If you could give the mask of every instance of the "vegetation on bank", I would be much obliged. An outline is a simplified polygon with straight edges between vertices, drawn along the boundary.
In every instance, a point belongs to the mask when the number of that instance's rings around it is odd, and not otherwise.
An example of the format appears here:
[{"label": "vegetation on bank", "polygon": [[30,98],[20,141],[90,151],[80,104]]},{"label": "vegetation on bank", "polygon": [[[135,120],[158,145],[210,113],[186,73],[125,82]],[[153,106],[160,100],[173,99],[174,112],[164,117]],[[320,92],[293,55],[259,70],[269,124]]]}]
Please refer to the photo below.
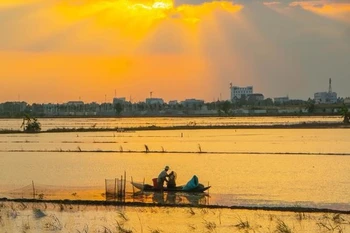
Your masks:
[{"label": "vegetation on bank", "polygon": [[32,117],[28,114],[25,114],[23,118],[23,122],[22,123],[21,128],[23,128],[23,131],[27,133],[37,133],[41,131],[41,124],[37,119]]},{"label": "vegetation on bank", "polygon": [[112,128],[98,128],[94,127],[86,128],[57,128],[49,129],[45,131],[25,131],[4,129],[0,129],[1,134],[27,133],[53,133],[76,132],[132,132],[137,131],[160,130],[187,130],[210,129],[303,129],[334,128],[350,128],[350,124],[345,124],[341,122],[323,123],[318,123],[314,122],[310,123],[304,123],[293,124],[287,125],[283,124],[269,125],[209,125],[205,126],[195,125],[171,126],[164,127],[152,125],[152,126],[129,127],[125,128],[120,128],[116,127]]},{"label": "vegetation on bank", "polygon": [[31,133],[48,132],[46,133],[55,132],[55,133],[62,132],[91,132],[112,131],[121,132],[132,131],[155,130],[180,130],[203,129],[246,129],[263,128],[269,129],[273,128],[277,129],[300,128],[350,128],[350,113],[347,107],[344,104],[339,113],[343,120],[344,121],[323,123],[317,122],[305,122],[293,124],[284,124],[262,125],[197,125],[191,121],[187,125],[173,126],[159,126],[153,125],[149,126],[129,127],[121,128],[117,127],[109,128],[96,128],[96,124],[88,128],[80,127],[82,128],[57,128],[49,129],[45,131],[41,131],[41,124],[37,118],[32,117],[28,114],[24,114],[23,119],[22,125],[20,127],[24,131],[16,130],[4,129],[0,129],[0,134],[23,133]]}]

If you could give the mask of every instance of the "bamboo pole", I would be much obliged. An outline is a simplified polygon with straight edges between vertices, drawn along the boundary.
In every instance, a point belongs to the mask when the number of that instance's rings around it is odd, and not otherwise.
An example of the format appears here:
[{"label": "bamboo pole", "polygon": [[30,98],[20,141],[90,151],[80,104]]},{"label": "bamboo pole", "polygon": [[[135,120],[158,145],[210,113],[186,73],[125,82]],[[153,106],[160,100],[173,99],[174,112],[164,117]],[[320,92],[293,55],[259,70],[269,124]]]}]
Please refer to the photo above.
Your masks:
[{"label": "bamboo pole", "polygon": [[115,199],[117,195],[117,178],[115,178],[115,180],[114,193],[113,195],[114,199]]},{"label": "bamboo pole", "polygon": [[105,179],[105,195],[107,201],[108,192],[107,189],[107,179]]},{"label": "bamboo pole", "polygon": [[116,191],[116,196],[118,199],[119,195],[119,180],[120,179],[116,178],[117,183],[115,184],[117,184]]},{"label": "bamboo pole", "polygon": [[33,199],[35,199],[35,190],[34,181],[32,180],[33,196]]},{"label": "bamboo pole", "polygon": [[143,184],[141,192],[142,191],[143,194],[145,182],[145,177],[143,180]]},{"label": "bamboo pole", "polygon": [[[208,205],[210,204],[209,200],[210,202],[210,197],[209,193],[210,187],[208,190]],[[208,182],[208,188],[209,186],[209,180]]]},{"label": "bamboo pole", "polygon": [[125,202],[126,194],[126,171],[124,171],[124,195],[123,193],[124,198],[124,202]]},{"label": "bamboo pole", "polygon": [[123,191],[122,193],[123,187],[123,177],[121,174],[120,188],[119,196],[121,199],[122,195]]},{"label": "bamboo pole", "polygon": [[[134,185],[133,185],[132,185],[133,193],[133,197],[135,194],[135,189]],[[131,175],[131,180],[132,184],[133,184],[133,177]]]}]

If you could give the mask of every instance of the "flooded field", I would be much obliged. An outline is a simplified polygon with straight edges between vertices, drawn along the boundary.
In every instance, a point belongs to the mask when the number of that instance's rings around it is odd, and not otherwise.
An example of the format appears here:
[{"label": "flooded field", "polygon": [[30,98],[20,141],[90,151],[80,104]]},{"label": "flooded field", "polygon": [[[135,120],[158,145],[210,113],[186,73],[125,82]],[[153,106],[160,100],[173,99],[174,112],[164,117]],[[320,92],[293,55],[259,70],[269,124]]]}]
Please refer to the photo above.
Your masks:
[{"label": "flooded field", "polygon": [[[115,179],[127,172],[127,191],[132,192],[131,181],[151,183],[166,164],[178,174],[177,184],[184,184],[194,175],[198,175],[200,183],[212,185],[209,197],[199,197],[187,202],[207,203],[230,206],[296,206],[350,210],[350,196],[345,194],[350,193],[350,164],[349,129],[221,129],[219,130],[178,130],[118,132],[54,133],[28,134],[0,134],[0,171],[2,196],[9,196],[10,192],[16,189],[23,190],[31,189],[31,184],[34,180],[36,188],[47,191],[46,198],[50,198],[50,189],[60,189],[65,191],[71,199],[90,199],[97,200],[104,199],[105,179]],[[187,197],[145,196],[146,201],[164,202],[171,200],[183,200]],[[145,144],[150,149],[146,154]]]}]

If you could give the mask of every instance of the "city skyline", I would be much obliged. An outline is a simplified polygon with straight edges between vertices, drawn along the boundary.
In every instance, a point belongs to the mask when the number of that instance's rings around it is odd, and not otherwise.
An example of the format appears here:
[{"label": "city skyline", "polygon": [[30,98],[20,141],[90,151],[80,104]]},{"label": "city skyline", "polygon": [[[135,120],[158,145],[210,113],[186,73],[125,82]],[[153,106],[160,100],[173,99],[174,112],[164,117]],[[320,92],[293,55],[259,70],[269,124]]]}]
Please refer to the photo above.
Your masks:
[{"label": "city skyline", "polygon": [[315,92],[327,91],[329,77],[333,80],[332,87],[339,97],[350,97],[350,3],[342,0],[332,1],[262,1],[254,0],[229,2],[182,0],[174,2],[169,0],[156,1],[134,0],[130,1],[118,0],[103,0],[71,2],[63,0],[5,0],[0,2],[0,16],[2,36],[0,38],[0,57],[1,61],[0,80],[3,88],[0,94],[0,102],[24,100],[29,103],[60,103],[80,99],[85,102],[103,102],[114,97],[131,97],[134,102],[141,101],[149,97],[149,93],[153,91],[153,97],[159,97],[168,101],[190,98],[202,99],[207,102],[219,99],[226,100],[230,99],[229,83],[239,86],[254,86],[254,92],[263,94],[267,98],[286,96],[296,99],[312,99]]}]

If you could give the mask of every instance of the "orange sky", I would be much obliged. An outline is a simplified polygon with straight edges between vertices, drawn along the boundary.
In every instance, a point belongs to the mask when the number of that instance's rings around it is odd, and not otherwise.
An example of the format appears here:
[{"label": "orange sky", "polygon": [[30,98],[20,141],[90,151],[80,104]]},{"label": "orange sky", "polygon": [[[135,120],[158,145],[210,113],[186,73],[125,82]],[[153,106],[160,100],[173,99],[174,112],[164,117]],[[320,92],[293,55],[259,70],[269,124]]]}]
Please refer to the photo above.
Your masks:
[{"label": "orange sky", "polygon": [[[190,1],[185,2],[132,0],[2,0],[0,4],[0,18],[2,35],[0,39],[0,78],[2,89],[0,96],[0,102],[23,100],[29,102],[63,102],[80,99],[86,102],[103,102],[106,96],[110,102],[114,95],[130,98],[134,101],[144,101],[152,90],[154,97],[161,97],[167,101],[175,99],[196,98],[211,101],[220,97],[229,99],[229,83],[242,86],[253,85],[256,92],[261,92],[267,97],[272,97],[289,95],[298,98],[312,96],[313,92],[326,90],[329,76],[339,85],[338,93],[346,96],[350,96],[344,85],[350,86],[350,76],[349,67],[345,62],[350,60],[350,16],[350,4],[326,1],[298,2],[287,1],[263,3],[258,1],[247,4],[242,1],[235,2],[221,1]],[[335,57],[341,61],[334,65]]]}]

